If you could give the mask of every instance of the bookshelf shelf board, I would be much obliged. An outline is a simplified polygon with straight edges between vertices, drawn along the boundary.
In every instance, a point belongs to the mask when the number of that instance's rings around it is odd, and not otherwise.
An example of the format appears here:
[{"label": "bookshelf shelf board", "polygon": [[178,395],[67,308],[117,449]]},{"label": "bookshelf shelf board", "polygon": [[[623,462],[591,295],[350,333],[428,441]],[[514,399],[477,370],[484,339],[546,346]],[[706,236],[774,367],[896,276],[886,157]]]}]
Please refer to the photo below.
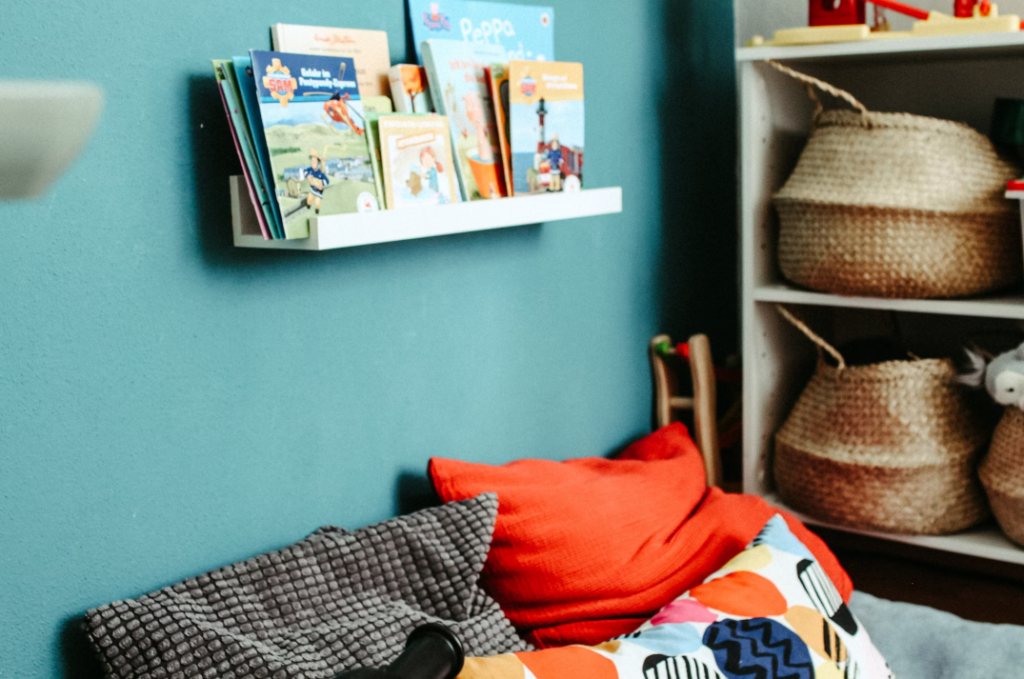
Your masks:
[{"label": "bookshelf shelf board", "polygon": [[753,297],[755,302],[762,302],[829,307],[837,307],[972,317],[1024,320],[1024,292],[1015,294],[1001,294],[993,296],[954,300],[940,299],[894,299],[859,297],[848,297],[803,290],[783,284],[760,285],[754,288]]},{"label": "bookshelf shelf board", "polygon": [[788,508],[777,494],[771,493],[763,498],[775,507],[787,511],[805,523],[834,530],[893,541],[930,549],[961,554],[1015,564],[1024,565],[1024,549],[1014,544],[993,524],[988,524],[953,535],[941,536],[924,536],[902,535],[852,529],[825,522]]},{"label": "bookshelf shelf board", "polygon": [[620,187],[584,190],[580,192],[510,198],[490,201],[477,201],[447,206],[425,208],[419,211],[397,210],[360,214],[335,215],[311,220],[311,234],[308,239],[292,240],[266,240],[261,236],[254,211],[243,178],[235,175],[230,182],[234,243],[236,247],[318,251],[534,224],[578,218],[622,213],[622,191]]},{"label": "bookshelf shelf board", "polygon": [[736,62],[758,61],[766,59],[783,60],[816,60],[842,58],[850,58],[856,61],[868,61],[881,58],[889,62],[904,61],[981,58],[1024,55],[1024,33],[982,33],[977,34],[925,37],[882,39],[813,45],[785,46],[740,47],[736,49]]}]

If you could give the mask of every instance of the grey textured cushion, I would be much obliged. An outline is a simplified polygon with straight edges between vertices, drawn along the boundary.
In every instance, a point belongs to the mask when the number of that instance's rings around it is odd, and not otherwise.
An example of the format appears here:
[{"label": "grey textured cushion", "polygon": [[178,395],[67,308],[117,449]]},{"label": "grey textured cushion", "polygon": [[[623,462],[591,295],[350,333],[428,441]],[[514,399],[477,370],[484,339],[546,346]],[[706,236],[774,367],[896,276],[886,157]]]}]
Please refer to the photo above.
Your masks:
[{"label": "grey textured cushion", "polygon": [[299,543],[186,581],[133,600],[118,602],[87,612],[87,633],[98,651],[108,675],[121,678],[173,679],[188,677],[227,679],[258,677],[320,679],[352,667],[386,665],[402,650],[407,633],[419,624],[430,621],[445,623],[462,638],[468,655],[486,655],[527,649],[496,603],[476,584],[489,549],[498,506],[497,495],[485,494],[472,499],[433,508],[354,531],[325,527]]},{"label": "grey textured cushion", "polygon": [[1013,625],[995,625],[967,621],[951,614],[923,606],[888,601],[855,591],[849,606],[860,620],[898,679],[998,679],[1024,676],[1021,652],[1024,648],[1024,627]]}]

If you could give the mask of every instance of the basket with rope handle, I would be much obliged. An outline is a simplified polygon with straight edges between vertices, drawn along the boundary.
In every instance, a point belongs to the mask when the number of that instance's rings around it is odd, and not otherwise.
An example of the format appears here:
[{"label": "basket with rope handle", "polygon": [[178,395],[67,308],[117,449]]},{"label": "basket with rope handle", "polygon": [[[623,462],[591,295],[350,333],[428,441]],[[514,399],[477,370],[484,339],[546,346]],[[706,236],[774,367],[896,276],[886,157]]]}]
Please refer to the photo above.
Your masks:
[{"label": "basket with rope handle", "polygon": [[1007,407],[994,434],[987,454],[980,468],[980,477],[993,511],[1003,531],[1016,542],[1024,547],[1024,413],[1016,407]]},{"label": "basket with rope handle", "polygon": [[[1019,168],[998,154],[988,139],[965,124],[904,113],[872,112],[849,93],[771,60],[770,66],[805,84],[815,106],[811,136],[792,174],[772,199],[780,217],[779,262],[782,273],[788,280],[813,289],[840,294],[898,298],[960,297],[995,290],[1021,281],[1023,266],[1019,215],[1004,195],[1006,181],[1019,175]],[[826,110],[816,94],[820,90],[848,103],[854,110]]]},{"label": "basket with rope handle", "polygon": [[[773,469],[777,490],[789,507],[831,523],[860,529],[909,534],[947,534],[968,528],[988,518],[989,510],[975,468],[992,432],[984,417],[970,407],[951,360],[912,358],[860,366],[848,366],[841,353],[780,305],[777,310],[818,347],[819,357],[815,373],[776,436]],[[833,358],[834,366],[824,358],[825,352]]]}]

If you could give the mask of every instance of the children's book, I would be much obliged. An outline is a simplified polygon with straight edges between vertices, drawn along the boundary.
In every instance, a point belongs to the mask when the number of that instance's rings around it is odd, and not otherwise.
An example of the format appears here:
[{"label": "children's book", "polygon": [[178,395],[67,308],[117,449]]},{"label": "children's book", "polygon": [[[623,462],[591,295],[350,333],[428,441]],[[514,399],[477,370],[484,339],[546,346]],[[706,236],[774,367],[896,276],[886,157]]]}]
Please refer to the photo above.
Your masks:
[{"label": "children's book", "polygon": [[385,204],[383,175],[381,171],[381,158],[377,120],[380,116],[392,113],[392,103],[389,97],[365,97],[363,101],[366,120],[365,134],[367,141],[376,190],[376,194],[379,208],[383,208]]},{"label": "children's book", "polygon": [[379,118],[380,143],[382,148],[385,183],[388,209],[400,209],[454,203],[459,189],[452,160],[448,121],[442,116],[414,116],[392,115]]},{"label": "children's book", "polygon": [[485,69],[486,76],[491,89],[491,96],[494,109],[504,178],[507,195],[514,195],[514,184],[511,172],[511,156],[508,142],[509,132],[509,105],[508,64],[493,64]]},{"label": "children's book", "polygon": [[438,113],[448,117],[462,198],[467,201],[502,197],[506,195],[500,161],[500,149],[490,91],[484,71],[485,66],[501,59],[505,55],[501,46],[469,43],[451,40],[429,40],[424,45],[424,60],[434,104]]},{"label": "children's book", "polygon": [[382,209],[386,208],[384,175],[382,169],[382,155],[380,146],[379,125],[379,119],[382,114],[367,112],[366,117],[366,135],[376,189],[378,204]]},{"label": "children's book", "polygon": [[245,115],[251,131],[258,162],[259,173],[266,188],[272,213],[271,229],[275,238],[285,239],[283,220],[278,201],[276,200],[270,154],[264,133],[257,92],[257,87],[252,68],[251,57],[233,57],[234,74],[238,83]]},{"label": "children's book", "polygon": [[505,53],[499,62],[514,60],[554,60],[554,10],[550,7],[532,6],[471,0],[406,0],[418,62],[423,65],[422,43],[431,39],[451,39],[484,44],[500,45]]},{"label": "children's book", "polygon": [[427,76],[425,71],[421,66],[405,64],[393,65],[389,72],[391,94],[394,101],[396,113],[430,113],[434,110],[430,95]]},{"label": "children's book", "polygon": [[579,190],[583,184],[584,104],[583,65],[575,63],[513,61],[509,64],[511,153],[513,182],[516,195]]},{"label": "children's book", "polygon": [[233,85],[228,73],[232,67],[231,60],[212,60],[220,94],[248,190],[249,195],[254,207],[261,233],[265,239],[271,240],[274,236],[271,230],[272,214],[266,189],[259,175],[258,164],[247,123]]},{"label": "children's book", "polygon": [[363,105],[364,113],[368,115],[372,113],[381,114],[388,114],[394,111],[391,98],[387,96],[363,96],[361,100]]},{"label": "children's book", "polygon": [[352,58],[328,57],[252,50],[251,55],[265,139],[270,153],[275,198],[280,208],[287,238],[308,238],[310,217],[376,210],[378,206],[371,162],[365,137],[365,118]]},{"label": "children's book", "polygon": [[356,64],[360,92],[363,97],[388,95],[388,70],[391,65],[387,33],[383,31],[284,24],[277,23],[271,28],[273,49],[281,52],[340,57],[351,57]]}]

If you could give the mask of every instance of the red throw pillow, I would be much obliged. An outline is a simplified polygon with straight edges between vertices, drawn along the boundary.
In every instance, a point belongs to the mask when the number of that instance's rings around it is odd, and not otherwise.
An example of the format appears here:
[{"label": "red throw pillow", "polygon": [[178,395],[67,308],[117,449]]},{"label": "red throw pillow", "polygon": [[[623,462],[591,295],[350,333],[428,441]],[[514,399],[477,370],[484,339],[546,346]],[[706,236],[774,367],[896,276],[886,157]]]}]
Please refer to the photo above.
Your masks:
[{"label": "red throw pillow", "polygon": [[[698,584],[745,547],[777,511],[760,498],[707,489],[702,459],[685,426],[676,423],[636,442],[616,459],[584,458],[558,462],[530,459],[499,466],[432,458],[428,472],[443,502],[462,500],[486,492],[498,492],[499,514],[482,579],[483,586],[497,600],[513,623],[541,647],[569,644],[594,644],[633,630],[671,600]],[[850,579],[825,544],[793,517],[783,514],[793,533],[808,546],[846,601],[853,590]]]}]

